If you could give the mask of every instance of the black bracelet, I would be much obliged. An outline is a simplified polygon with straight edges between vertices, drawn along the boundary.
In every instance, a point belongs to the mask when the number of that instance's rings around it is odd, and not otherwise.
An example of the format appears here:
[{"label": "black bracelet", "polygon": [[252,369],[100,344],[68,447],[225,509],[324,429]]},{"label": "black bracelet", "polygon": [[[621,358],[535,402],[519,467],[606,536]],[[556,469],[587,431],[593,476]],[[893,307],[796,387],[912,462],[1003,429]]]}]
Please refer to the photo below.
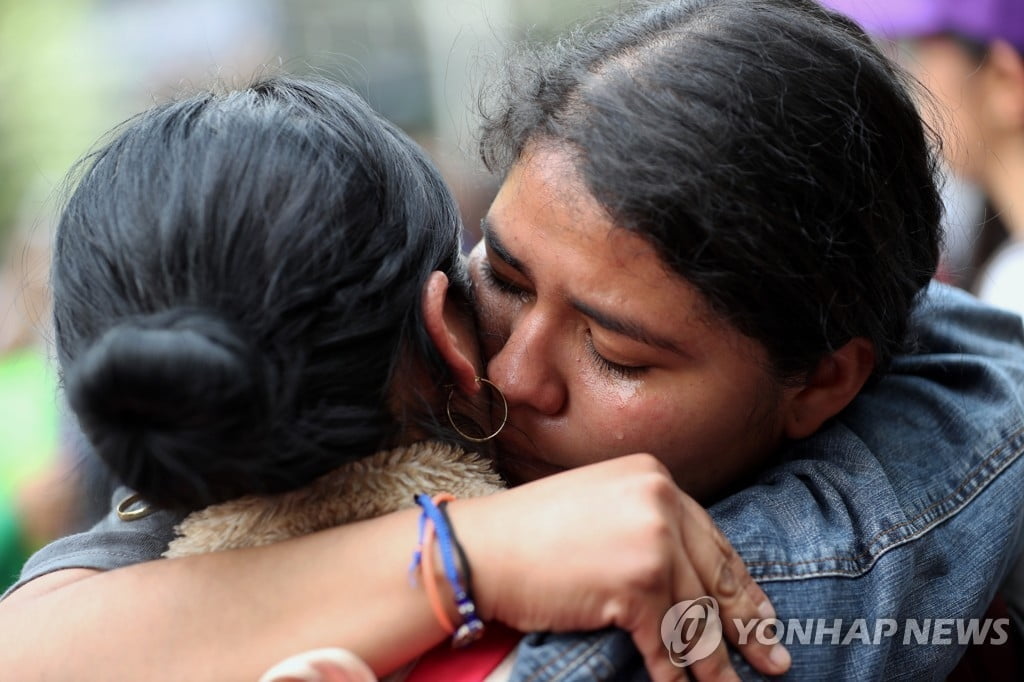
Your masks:
[{"label": "black bracelet", "polygon": [[447,501],[443,501],[437,506],[448,526],[451,539],[458,556],[463,569],[463,574],[465,591],[471,596],[473,591],[472,586],[472,574],[471,567],[463,547],[456,536],[453,525],[447,512]]}]

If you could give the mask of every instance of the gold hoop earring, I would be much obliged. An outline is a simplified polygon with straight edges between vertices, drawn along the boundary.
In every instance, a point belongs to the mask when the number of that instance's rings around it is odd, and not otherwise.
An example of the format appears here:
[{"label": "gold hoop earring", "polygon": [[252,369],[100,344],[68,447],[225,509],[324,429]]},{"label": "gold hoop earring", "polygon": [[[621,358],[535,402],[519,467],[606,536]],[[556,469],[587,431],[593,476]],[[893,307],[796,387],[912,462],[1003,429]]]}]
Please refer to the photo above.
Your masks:
[{"label": "gold hoop earring", "polygon": [[454,430],[463,438],[468,441],[476,443],[481,443],[489,441],[499,435],[507,422],[508,416],[508,404],[502,392],[494,383],[487,379],[478,376],[474,378],[477,384],[487,384],[497,395],[501,400],[503,407],[503,416],[500,424],[494,432],[484,437],[476,437],[468,435],[458,427],[452,414],[451,406],[451,402],[455,392],[454,386],[449,394],[446,406],[446,410],[449,422]]}]

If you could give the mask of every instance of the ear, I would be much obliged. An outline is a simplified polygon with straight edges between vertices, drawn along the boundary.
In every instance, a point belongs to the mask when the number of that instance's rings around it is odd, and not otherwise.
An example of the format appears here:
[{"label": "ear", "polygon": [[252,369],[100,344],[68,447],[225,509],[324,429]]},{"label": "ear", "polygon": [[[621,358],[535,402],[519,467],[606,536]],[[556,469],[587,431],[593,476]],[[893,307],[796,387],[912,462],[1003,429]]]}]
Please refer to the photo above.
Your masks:
[{"label": "ear", "polygon": [[990,109],[1001,126],[1017,130],[1024,129],[1024,57],[1014,47],[1004,40],[994,40],[989,44],[986,57],[985,72],[988,77],[990,85],[987,89]]},{"label": "ear", "polygon": [[875,367],[875,354],[873,344],[865,337],[855,337],[837,350],[822,359],[805,384],[789,401],[784,414],[784,429],[786,436],[792,439],[804,438],[816,432],[825,421],[837,414],[850,403],[859,392]]},{"label": "ear", "polygon": [[456,305],[448,300],[449,280],[443,272],[433,271],[424,285],[422,299],[423,315],[428,335],[441,356],[449,368],[456,386],[465,395],[475,395],[480,389],[473,359],[476,355],[474,348],[470,347],[475,341],[468,329],[464,314],[459,311]]}]

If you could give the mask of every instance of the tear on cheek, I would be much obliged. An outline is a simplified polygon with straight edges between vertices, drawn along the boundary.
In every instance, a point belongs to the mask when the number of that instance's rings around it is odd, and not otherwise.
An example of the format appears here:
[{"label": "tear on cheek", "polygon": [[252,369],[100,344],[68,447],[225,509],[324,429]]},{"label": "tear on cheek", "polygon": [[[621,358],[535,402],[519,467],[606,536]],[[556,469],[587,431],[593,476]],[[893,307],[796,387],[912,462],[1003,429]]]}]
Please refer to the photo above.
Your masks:
[{"label": "tear on cheek", "polygon": [[613,407],[624,417],[631,420],[649,421],[652,414],[657,413],[657,404],[645,399],[643,382],[620,382],[608,390],[608,397]]}]

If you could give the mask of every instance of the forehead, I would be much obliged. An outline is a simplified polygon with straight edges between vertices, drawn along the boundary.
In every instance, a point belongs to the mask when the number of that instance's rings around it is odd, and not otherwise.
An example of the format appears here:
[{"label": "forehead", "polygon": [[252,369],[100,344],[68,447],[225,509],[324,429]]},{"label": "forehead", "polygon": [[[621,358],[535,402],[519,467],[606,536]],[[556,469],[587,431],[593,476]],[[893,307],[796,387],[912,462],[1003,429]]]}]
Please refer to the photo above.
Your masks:
[{"label": "forehead", "polygon": [[617,254],[632,258],[641,257],[660,261],[653,247],[639,236],[617,227],[605,209],[591,194],[575,166],[572,157],[557,147],[533,147],[525,151],[522,159],[512,167],[501,187],[485,222],[486,235],[496,237],[506,243],[514,242],[529,247],[535,243],[553,245],[559,242],[572,243],[579,255],[593,259]]},{"label": "forehead", "polygon": [[632,310],[645,309],[656,315],[670,315],[678,321],[680,316],[710,321],[709,309],[703,296],[683,278],[669,268],[656,249],[646,238],[616,225],[605,209],[590,193],[568,154],[556,147],[537,147],[529,150],[510,171],[498,194],[484,223],[485,237],[491,250],[502,260],[510,261],[539,287],[556,283],[565,295],[604,305],[630,305]]}]

